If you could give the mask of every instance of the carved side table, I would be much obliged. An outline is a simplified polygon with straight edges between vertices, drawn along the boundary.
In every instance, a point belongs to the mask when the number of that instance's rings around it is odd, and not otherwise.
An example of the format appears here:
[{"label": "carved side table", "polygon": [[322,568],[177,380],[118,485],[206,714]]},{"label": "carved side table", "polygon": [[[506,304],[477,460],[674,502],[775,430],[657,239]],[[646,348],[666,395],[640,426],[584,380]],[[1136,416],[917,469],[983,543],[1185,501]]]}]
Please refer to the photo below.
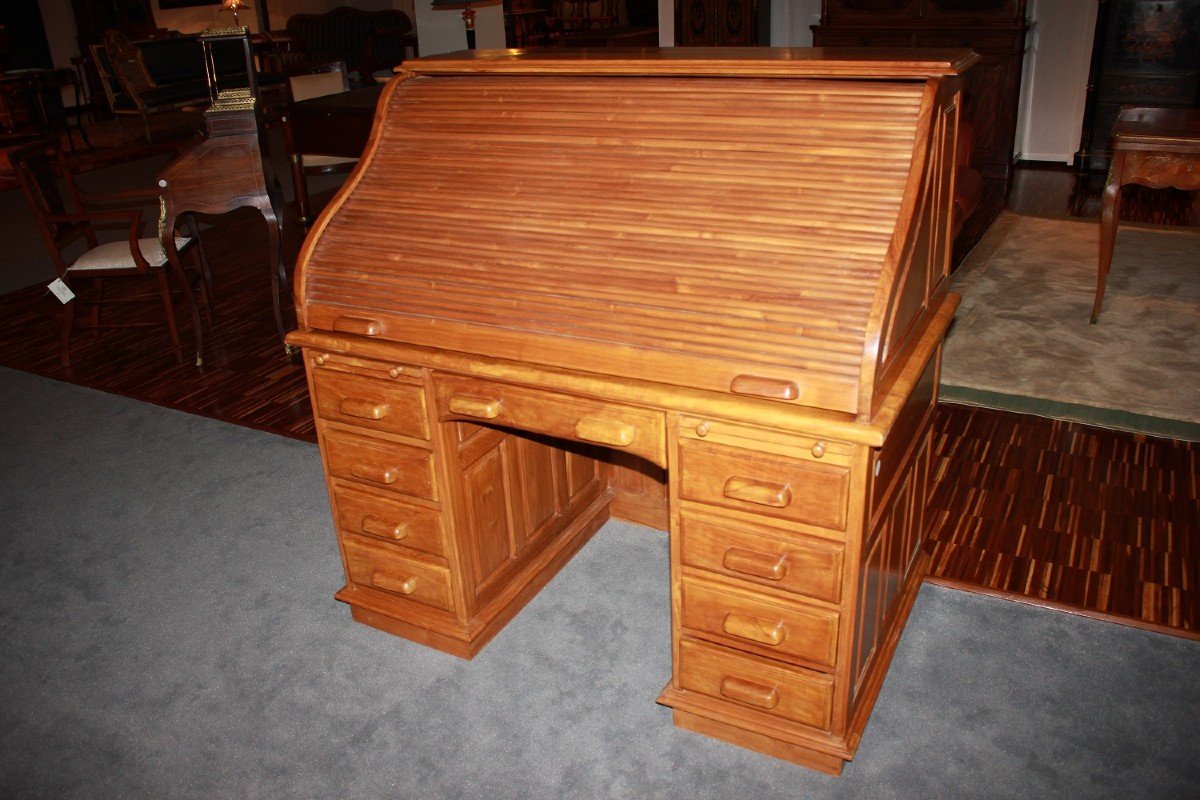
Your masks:
[{"label": "carved side table", "polygon": [[1200,110],[1165,108],[1130,108],[1122,111],[1114,127],[1111,142],[1114,155],[1102,203],[1097,287],[1091,318],[1092,325],[1097,322],[1101,309],[1115,242],[1121,207],[1121,188],[1127,184],[1137,184],[1153,188],[1173,188],[1195,192],[1193,203],[1196,219],[1200,222]]}]

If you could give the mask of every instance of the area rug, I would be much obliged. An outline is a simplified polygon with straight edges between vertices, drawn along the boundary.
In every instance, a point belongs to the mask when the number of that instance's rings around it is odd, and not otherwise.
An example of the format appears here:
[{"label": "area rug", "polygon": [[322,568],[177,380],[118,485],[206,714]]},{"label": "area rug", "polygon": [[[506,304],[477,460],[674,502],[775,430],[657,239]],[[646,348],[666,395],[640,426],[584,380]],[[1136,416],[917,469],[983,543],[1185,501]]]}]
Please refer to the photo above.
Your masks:
[{"label": "area rug", "polygon": [[1196,229],[1121,224],[1099,324],[1088,324],[1096,285],[1099,227],[1095,222],[1029,217],[1005,212],[955,275],[951,288],[964,297],[948,337],[944,354],[941,397],[945,400],[1200,442],[1200,233]]}]

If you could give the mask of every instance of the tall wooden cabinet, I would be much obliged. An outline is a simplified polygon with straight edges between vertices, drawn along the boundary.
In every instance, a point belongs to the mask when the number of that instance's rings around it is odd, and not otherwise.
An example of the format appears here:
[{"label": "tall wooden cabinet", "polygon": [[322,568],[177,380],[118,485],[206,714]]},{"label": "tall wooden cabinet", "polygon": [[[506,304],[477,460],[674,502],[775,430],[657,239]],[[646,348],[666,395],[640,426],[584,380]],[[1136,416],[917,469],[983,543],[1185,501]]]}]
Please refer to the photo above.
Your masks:
[{"label": "tall wooden cabinet", "polygon": [[1002,210],[1011,181],[1022,66],[1027,29],[1025,0],[823,0],[821,23],[813,27],[815,46],[885,47],[967,47],[982,57],[965,76],[962,123],[971,126],[974,136],[970,162],[984,179],[983,198],[973,214],[964,224],[955,241],[955,254],[965,254]]},{"label": "tall wooden cabinet", "polygon": [[1127,105],[1181,108],[1200,107],[1200,3],[1195,0],[1101,0],[1093,48],[1093,56],[1080,149],[1076,157],[1076,164],[1083,169],[1105,170],[1111,155],[1109,139],[1120,108]]},{"label": "tall wooden cabinet", "polygon": [[676,44],[680,46],[750,46],[758,44],[756,32],[758,0],[675,0]]}]

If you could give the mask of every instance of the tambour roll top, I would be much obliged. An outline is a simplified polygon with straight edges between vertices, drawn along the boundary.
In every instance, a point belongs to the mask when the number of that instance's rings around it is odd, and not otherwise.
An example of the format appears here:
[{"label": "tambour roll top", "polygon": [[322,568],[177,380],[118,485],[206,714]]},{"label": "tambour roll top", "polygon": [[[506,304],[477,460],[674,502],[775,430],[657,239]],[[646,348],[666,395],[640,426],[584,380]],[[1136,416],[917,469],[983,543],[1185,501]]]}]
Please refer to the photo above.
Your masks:
[{"label": "tambour roll top", "polygon": [[358,170],[309,237],[300,263],[302,327],[645,381],[760,397],[869,418],[892,376],[890,354],[901,352],[938,308],[946,269],[956,113],[934,113],[974,57],[964,51],[672,50],[461,54],[410,61],[384,93],[370,146]]}]

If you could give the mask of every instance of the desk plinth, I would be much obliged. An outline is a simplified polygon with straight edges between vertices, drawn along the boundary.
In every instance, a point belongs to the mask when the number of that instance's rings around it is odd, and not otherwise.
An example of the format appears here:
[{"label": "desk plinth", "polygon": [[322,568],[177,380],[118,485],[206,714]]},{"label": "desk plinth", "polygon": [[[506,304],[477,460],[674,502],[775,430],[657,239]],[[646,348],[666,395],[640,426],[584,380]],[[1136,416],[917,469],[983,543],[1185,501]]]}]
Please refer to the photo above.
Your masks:
[{"label": "desk plinth", "polygon": [[354,177],[324,211],[305,244],[298,269],[300,327],[288,341],[303,348],[346,583],[338,595],[358,621],[470,659],[612,515],[669,531],[673,672],[660,697],[680,726],[830,773],[852,759],[927,564],[922,548],[941,343],[958,300],[946,291],[960,78],[972,55],[914,51],[871,62],[859,51],[762,50],[751,53],[717,51],[477,52],[412,61],[384,92],[369,146]]}]

